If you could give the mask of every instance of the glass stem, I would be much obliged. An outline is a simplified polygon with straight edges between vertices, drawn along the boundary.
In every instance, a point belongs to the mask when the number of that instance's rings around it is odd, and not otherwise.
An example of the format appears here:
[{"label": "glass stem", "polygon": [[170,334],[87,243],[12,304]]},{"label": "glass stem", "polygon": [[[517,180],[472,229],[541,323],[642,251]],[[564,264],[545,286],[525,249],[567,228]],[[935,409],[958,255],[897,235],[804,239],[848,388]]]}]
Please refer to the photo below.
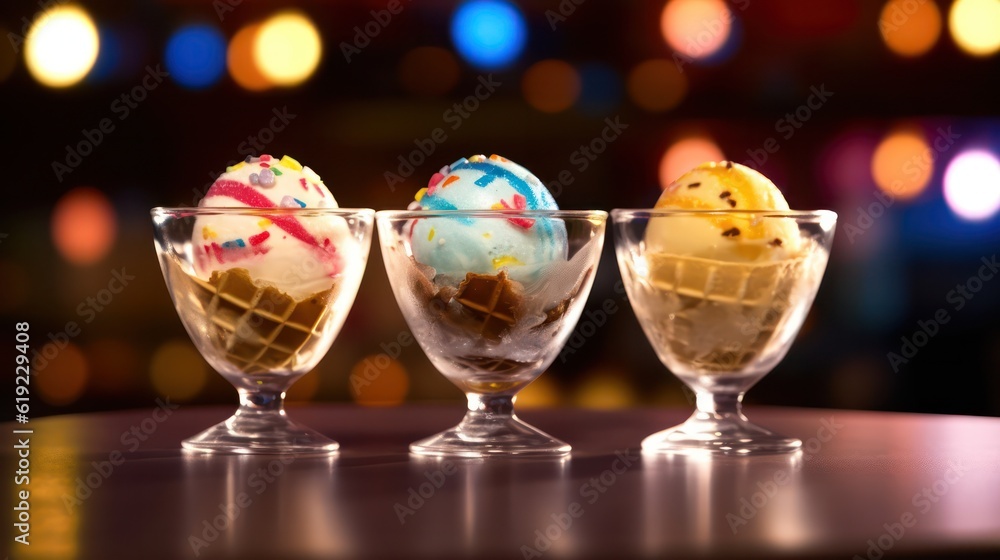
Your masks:
[{"label": "glass stem", "polygon": [[240,405],[236,415],[251,415],[272,414],[285,415],[284,406],[285,391],[239,389]]},{"label": "glass stem", "polygon": [[732,393],[728,392],[720,393],[715,393],[696,391],[696,399],[697,415],[705,418],[730,419],[735,419],[746,420],[741,411],[744,392]]},{"label": "glass stem", "polygon": [[468,404],[468,409],[467,418],[481,418],[489,420],[498,417],[509,417],[513,416],[513,396],[509,395],[483,395],[472,393],[467,394]]}]

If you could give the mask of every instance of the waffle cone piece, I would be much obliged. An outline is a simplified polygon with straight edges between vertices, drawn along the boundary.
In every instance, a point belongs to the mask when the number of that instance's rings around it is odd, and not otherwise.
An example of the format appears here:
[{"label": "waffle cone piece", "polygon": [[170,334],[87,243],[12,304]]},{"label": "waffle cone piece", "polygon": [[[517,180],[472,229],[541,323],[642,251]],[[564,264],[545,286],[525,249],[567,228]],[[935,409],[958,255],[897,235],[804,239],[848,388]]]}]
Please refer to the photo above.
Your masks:
[{"label": "waffle cone piece", "polygon": [[730,262],[661,254],[647,255],[649,292],[647,296],[648,311],[656,314],[656,335],[672,354],[697,369],[707,373],[727,373],[738,370],[756,358],[770,341],[793,303],[798,284],[805,269],[805,260],[797,258],[762,262]]},{"label": "waffle cone piece", "polygon": [[224,271],[215,271],[208,281],[182,273],[191,296],[185,305],[192,307],[185,312],[201,317],[206,330],[208,343],[228,361],[245,373],[258,374],[292,369],[296,366],[298,353],[311,341],[319,338],[332,301],[335,296],[336,285],[298,301],[274,287],[257,285],[244,268],[235,268]]}]

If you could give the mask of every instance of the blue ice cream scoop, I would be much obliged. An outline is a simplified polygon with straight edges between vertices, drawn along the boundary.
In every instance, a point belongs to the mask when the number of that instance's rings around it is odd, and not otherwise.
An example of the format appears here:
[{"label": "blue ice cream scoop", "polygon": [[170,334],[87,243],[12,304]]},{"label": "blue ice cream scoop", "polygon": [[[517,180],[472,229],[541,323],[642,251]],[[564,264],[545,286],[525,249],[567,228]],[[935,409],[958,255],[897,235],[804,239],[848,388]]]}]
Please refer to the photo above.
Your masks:
[{"label": "blue ice cream scoop", "polygon": [[[513,215],[492,217],[459,214],[415,219],[409,225],[413,255],[418,262],[433,267],[438,274],[461,278],[470,272],[480,274],[496,274],[505,269],[512,279],[524,282],[534,279],[539,269],[549,263],[567,259],[568,247],[565,225],[561,220],[546,217]],[[558,210],[558,205],[542,182],[525,168],[503,157],[478,155],[460,159],[432,176],[427,187],[417,192],[415,200],[420,209],[429,211],[462,210]]]}]

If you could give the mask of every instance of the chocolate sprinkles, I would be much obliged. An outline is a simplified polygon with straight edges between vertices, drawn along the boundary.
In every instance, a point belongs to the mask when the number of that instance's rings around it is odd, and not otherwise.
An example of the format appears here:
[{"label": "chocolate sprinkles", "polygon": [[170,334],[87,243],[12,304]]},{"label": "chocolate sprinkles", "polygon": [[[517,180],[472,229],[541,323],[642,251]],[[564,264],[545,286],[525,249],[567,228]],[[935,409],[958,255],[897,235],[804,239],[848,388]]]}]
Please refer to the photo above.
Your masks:
[{"label": "chocolate sprinkles", "polygon": [[781,247],[783,243],[781,239],[777,238],[774,239],[768,244],[774,247]]},{"label": "chocolate sprinkles", "polygon": [[733,165],[731,161],[726,161],[725,164],[727,169],[732,169]]},{"label": "chocolate sprinkles", "polygon": [[737,205],[736,201],[734,199],[730,198],[726,200],[732,208],[735,208]]},{"label": "chocolate sprinkles", "polygon": [[740,231],[737,227],[733,227],[723,232],[722,235],[726,237],[735,237],[740,235]]},{"label": "chocolate sprinkles", "polygon": [[700,187],[701,183],[699,182],[695,182],[687,185],[687,188],[695,188]]},{"label": "chocolate sprinkles", "polygon": [[730,191],[723,191],[719,196],[720,199],[725,199],[730,197],[731,195]]}]

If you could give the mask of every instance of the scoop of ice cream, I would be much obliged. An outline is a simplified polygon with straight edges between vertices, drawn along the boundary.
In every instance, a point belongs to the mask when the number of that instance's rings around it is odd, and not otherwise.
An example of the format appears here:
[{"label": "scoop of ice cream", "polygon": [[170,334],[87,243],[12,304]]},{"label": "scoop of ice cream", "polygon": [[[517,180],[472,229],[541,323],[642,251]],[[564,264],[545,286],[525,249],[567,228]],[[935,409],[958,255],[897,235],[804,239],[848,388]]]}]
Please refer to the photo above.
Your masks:
[{"label": "scoop of ice cream", "polygon": [[[734,214],[708,217],[678,216],[652,219],[646,233],[647,246],[653,251],[726,260],[768,260],[782,258],[798,249],[800,238],[797,226],[792,219],[763,219],[752,214]],[[761,173],[742,165],[728,161],[703,163],[686,173],[666,187],[654,207],[658,209],[695,210],[763,210],[787,211],[789,206],[779,189]]]},{"label": "scoop of ice cream", "polygon": [[[506,269],[511,278],[523,281],[532,278],[539,267],[556,260],[566,260],[568,248],[565,226],[561,221],[543,218],[510,217],[506,219],[487,219],[457,216],[444,218],[422,218],[411,221],[410,227],[413,256],[419,262],[433,267],[437,273],[461,278],[470,272],[478,274],[496,274],[502,269]],[[460,159],[432,176],[427,187],[417,192],[412,208],[428,210],[558,210],[558,205],[542,182],[525,168],[503,157],[478,155]]]},{"label": "scoop of ice cream", "polygon": [[268,155],[261,155],[232,166],[215,181],[199,204],[201,208],[225,207],[276,209],[273,213],[246,215],[229,214],[201,215],[197,218],[192,242],[196,272],[203,279],[211,278],[212,272],[244,267],[256,282],[271,284],[294,297],[304,297],[329,288],[331,278],[340,272],[345,256],[345,240],[350,236],[347,226],[341,218],[308,215],[307,209],[338,208],[337,202],[318,175],[289,156],[276,159]]}]

